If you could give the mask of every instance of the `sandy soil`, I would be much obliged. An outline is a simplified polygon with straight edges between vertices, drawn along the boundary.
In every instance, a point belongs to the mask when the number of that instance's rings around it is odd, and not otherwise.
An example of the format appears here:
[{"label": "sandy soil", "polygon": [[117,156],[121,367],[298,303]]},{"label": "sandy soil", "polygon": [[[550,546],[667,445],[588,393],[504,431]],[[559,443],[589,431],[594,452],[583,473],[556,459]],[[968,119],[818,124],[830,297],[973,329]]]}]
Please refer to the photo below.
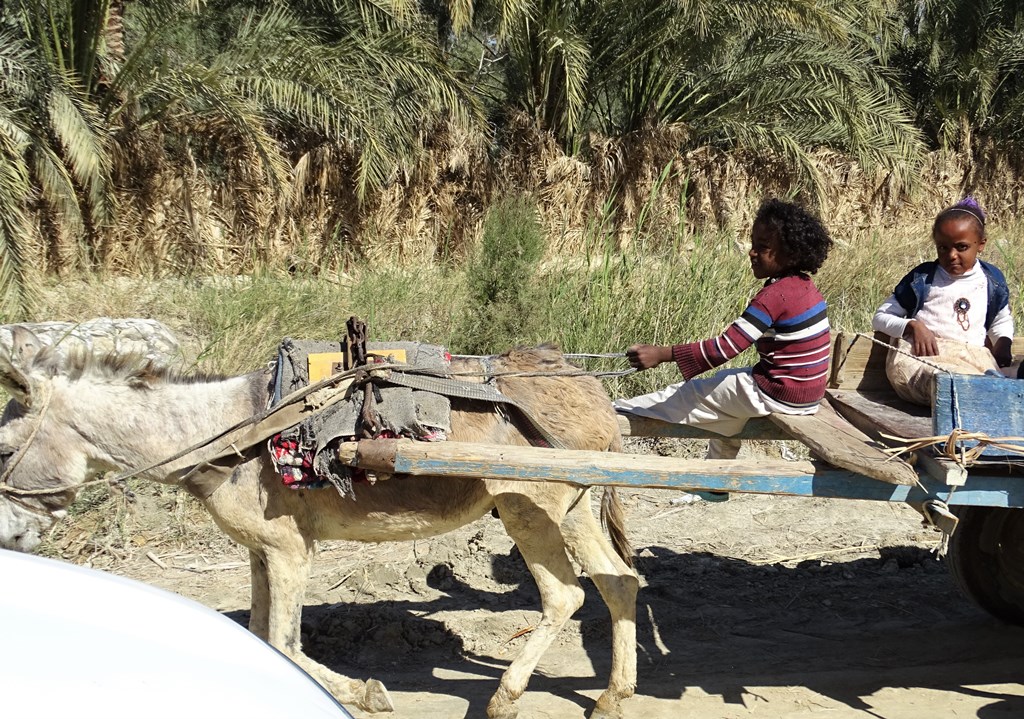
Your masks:
[{"label": "sandy soil", "polygon": [[[973,717],[1024,717],[1021,663],[1024,630],[1000,624],[961,597],[934,553],[939,537],[910,508],[880,503],[738,495],[723,503],[682,503],[683,494],[672,491],[622,492],[642,583],[638,606],[639,686],[625,706],[626,717],[732,718]],[[499,521],[489,516],[450,535],[412,544],[324,543],[308,594],[303,619],[304,643],[310,655],[348,675],[380,678],[389,687],[396,705],[394,719],[480,717],[504,667],[538,617],[536,589]],[[86,511],[56,537],[53,551],[178,592],[247,622],[248,555],[222,538],[189,499],[172,493],[149,497],[138,494],[121,519],[122,548],[97,545]],[[592,584],[583,578],[588,601],[543,660],[521,704],[521,717],[583,718],[606,683],[610,645],[608,616]]]}]

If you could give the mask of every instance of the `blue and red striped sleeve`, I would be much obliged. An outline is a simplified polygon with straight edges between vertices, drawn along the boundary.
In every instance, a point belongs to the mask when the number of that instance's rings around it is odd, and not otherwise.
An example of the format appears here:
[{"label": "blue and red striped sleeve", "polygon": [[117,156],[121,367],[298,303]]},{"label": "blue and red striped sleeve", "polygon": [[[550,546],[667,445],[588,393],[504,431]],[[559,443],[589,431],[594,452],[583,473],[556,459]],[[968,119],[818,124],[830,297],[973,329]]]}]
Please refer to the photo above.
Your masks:
[{"label": "blue and red striped sleeve", "polygon": [[767,307],[758,301],[759,293],[741,315],[719,336],[702,341],[673,345],[672,356],[684,378],[688,380],[708,370],[726,363],[748,348],[761,337],[774,321]]}]

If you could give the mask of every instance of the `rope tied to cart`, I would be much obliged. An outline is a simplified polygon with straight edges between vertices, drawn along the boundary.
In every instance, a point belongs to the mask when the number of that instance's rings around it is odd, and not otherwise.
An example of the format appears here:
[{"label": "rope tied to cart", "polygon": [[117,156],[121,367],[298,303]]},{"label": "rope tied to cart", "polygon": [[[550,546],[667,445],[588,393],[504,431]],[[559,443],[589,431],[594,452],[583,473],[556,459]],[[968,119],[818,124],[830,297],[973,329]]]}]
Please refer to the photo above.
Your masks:
[{"label": "rope tied to cart", "polygon": [[[902,447],[882,448],[893,458],[905,453],[911,453],[927,447],[941,445],[940,456],[966,468],[972,465],[987,448],[991,447],[1015,454],[1024,455],[1024,437],[1015,436],[999,437],[992,437],[983,432],[971,431],[955,427],[948,435],[939,435],[917,438],[906,438],[881,433],[884,438],[902,443]],[[975,442],[974,446],[966,447],[967,442]]]},{"label": "rope tied to cart", "polygon": [[[1024,446],[1012,442],[1024,442],[1024,437],[1001,437],[993,438],[983,432],[963,429],[958,395],[955,383],[950,383],[952,429],[948,435],[914,438],[907,438],[882,434],[885,438],[903,443],[902,447],[883,449],[893,459],[905,453],[909,453],[932,446],[942,445],[941,456],[964,468],[970,467],[987,448],[992,447],[1004,450],[1012,453],[1024,455]],[[854,336],[884,347],[890,352],[909,357],[950,377],[956,374],[947,368],[862,332],[851,332]],[[968,448],[967,442],[976,442]]]},{"label": "rope tied to cart", "polygon": [[[949,434],[910,438],[881,433],[881,438],[900,444],[896,447],[881,448],[892,459],[932,447],[936,448],[936,456],[957,466],[963,471],[975,464],[986,450],[993,448],[1009,454],[1024,455],[1024,437],[1014,436],[1002,436],[994,437],[985,432],[964,428],[957,385],[952,378],[957,372],[862,332],[851,332],[855,340],[861,338],[871,343],[884,347],[887,351],[905,356],[933,369],[939,374],[949,378],[949,390],[948,407],[951,428]],[[936,551],[940,557],[946,554],[950,538],[956,529],[959,519],[950,509],[950,503],[958,485],[952,484],[944,501],[933,497],[913,506],[924,516],[924,525],[941,529],[942,537]]]},{"label": "rope tied to cart", "polygon": [[871,335],[857,331],[849,331],[841,328],[841,333],[852,335],[856,338],[863,338],[874,344],[881,346],[892,352],[903,355],[911,358],[946,374],[953,374],[950,370],[919,356],[900,349],[896,346],[884,341],[878,339]]}]

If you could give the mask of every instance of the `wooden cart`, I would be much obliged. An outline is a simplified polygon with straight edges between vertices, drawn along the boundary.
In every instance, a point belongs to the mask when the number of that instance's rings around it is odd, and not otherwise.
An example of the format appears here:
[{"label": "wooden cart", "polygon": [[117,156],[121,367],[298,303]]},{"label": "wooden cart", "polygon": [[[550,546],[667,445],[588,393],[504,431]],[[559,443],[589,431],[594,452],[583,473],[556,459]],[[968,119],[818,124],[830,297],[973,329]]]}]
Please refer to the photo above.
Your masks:
[{"label": "wooden cart", "polygon": [[[439,475],[564,482],[582,486],[598,485],[839,498],[909,503],[946,532],[952,530],[946,562],[960,588],[985,610],[1006,621],[1024,625],[1024,465],[1024,455],[991,447],[968,466],[945,457],[932,446],[895,457],[885,449],[907,445],[897,438],[912,439],[950,434],[952,426],[983,432],[992,437],[1024,436],[1024,382],[1000,377],[949,376],[939,382],[935,412],[899,401],[884,374],[886,348],[864,335],[839,335],[835,341],[827,401],[815,416],[772,415],[749,422],[737,439],[799,440],[809,448],[812,459],[792,461],[766,459],[686,460],[670,457],[445,442],[427,443],[404,440],[367,440],[343,444],[339,451],[342,461],[371,471],[412,475]],[[634,416],[620,416],[623,435],[680,438],[711,438],[711,433]],[[1023,341],[1015,343],[1015,354],[1024,353]]]}]

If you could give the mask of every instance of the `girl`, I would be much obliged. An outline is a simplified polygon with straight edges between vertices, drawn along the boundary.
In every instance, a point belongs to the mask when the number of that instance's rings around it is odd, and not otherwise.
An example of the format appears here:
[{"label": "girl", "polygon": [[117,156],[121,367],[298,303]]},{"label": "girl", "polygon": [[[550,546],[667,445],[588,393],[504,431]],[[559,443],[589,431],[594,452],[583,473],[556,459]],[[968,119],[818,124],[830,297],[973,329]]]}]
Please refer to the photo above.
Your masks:
[{"label": "girl", "polygon": [[[754,221],[749,255],[753,276],[766,282],[740,317],[729,326],[722,335],[708,340],[665,346],[641,344],[631,346],[626,353],[632,367],[642,370],[673,360],[686,380],[655,392],[633,398],[616,400],[613,404],[617,411],[646,416],[669,422],[698,426],[725,436],[737,434],[749,418],[776,412],[791,414],[813,414],[825,392],[830,349],[830,334],[825,301],[809,275],[820,269],[833,243],[819,219],[796,205],[771,198],[761,204]],[[760,360],[752,367],[724,370],[704,379],[692,379],[705,371],[725,363],[756,342]],[[740,443],[713,443],[708,454],[720,458],[735,457]]]},{"label": "girl", "polygon": [[[978,259],[986,244],[984,211],[973,198],[968,197],[939,213],[935,220],[932,233],[938,259],[917,266],[901,280],[890,297],[879,307],[872,321],[873,329],[893,337],[894,345],[887,358],[887,374],[897,394],[908,401],[931,407],[935,374],[940,371],[931,365],[959,373],[981,374],[1012,363],[1011,348],[1014,326],[1009,307],[1009,291],[1002,273],[995,267]],[[916,360],[913,356],[926,357],[930,364]]]}]

